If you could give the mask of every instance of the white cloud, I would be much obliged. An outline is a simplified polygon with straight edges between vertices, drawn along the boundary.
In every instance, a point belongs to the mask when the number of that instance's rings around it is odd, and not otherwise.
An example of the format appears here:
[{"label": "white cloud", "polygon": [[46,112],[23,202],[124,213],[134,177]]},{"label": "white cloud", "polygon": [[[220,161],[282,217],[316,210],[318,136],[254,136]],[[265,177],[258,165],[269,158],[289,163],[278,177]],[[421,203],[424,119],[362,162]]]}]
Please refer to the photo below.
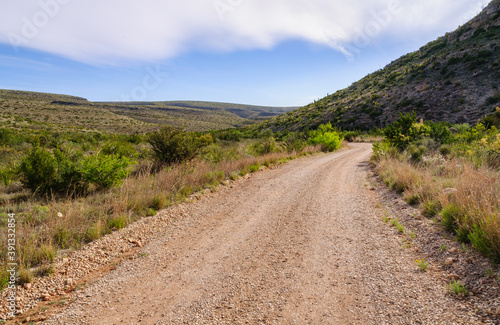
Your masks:
[{"label": "white cloud", "polygon": [[173,57],[192,50],[219,51],[271,48],[280,42],[291,39],[298,39],[324,44],[345,53],[363,47],[367,42],[385,35],[401,36],[446,28],[451,29],[473,17],[489,1],[483,0],[357,0],[194,0],[183,1],[163,0],[28,0],[19,1],[0,0],[0,42],[49,52],[83,62],[97,64],[118,64],[128,60],[151,61]]}]

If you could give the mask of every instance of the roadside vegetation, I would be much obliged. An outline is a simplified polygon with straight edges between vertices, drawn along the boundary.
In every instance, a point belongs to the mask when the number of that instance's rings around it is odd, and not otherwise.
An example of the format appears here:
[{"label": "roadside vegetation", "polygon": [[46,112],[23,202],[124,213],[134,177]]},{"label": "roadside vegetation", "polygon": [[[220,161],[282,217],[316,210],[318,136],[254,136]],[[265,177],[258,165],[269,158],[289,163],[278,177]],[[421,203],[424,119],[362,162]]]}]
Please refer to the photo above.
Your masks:
[{"label": "roadside vegetation", "polygon": [[473,247],[496,263],[500,261],[500,108],[496,108],[495,113],[485,117],[475,125],[438,122],[417,121],[415,113],[401,115],[399,120],[384,128],[385,140],[374,144],[372,160],[380,177],[391,188],[403,194],[408,203],[420,205],[423,215],[429,218],[433,218],[455,234],[457,239],[464,243],[471,243]]},{"label": "roadside vegetation", "polygon": [[[145,134],[123,134],[99,132],[59,132],[10,128],[0,128],[0,246],[1,256],[7,257],[7,213],[16,213],[17,255],[20,268],[20,282],[29,282],[36,276],[50,274],[51,264],[61,252],[74,250],[113,231],[118,230],[141,218],[154,215],[157,211],[184,200],[194,193],[212,190],[229,179],[234,180],[265,167],[319,151],[333,151],[341,147],[343,136],[330,125],[322,125],[318,130],[302,132],[289,132],[273,133],[269,130],[260,132],[239,129],[205,132],[189,132],[171,127],[164,127],[159,130]],[[0,287],[5,286],[8,280],[6,270],[7,261],[2,258]]]}]

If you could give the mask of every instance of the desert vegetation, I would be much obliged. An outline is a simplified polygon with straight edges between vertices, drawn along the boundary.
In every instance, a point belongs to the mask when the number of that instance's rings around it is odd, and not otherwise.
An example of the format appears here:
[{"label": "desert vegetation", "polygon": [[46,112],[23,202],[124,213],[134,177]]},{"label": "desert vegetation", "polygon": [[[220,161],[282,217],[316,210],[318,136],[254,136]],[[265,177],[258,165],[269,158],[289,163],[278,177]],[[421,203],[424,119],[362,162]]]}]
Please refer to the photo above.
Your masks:
[{"label": "desert vegetation", "polygon": [[226,103],[181,101],[171,102],[91,102],[83,98],[73,96],[0,89],[0,125],[15,128],[26,128],[58,132],[63,131],[79,131],[120,133],[127,134],[136,132],[143,133],[151,132],[161,126],[169,125],[191,131],[206,131],[245,126],[257,122],[265,120],[293,109],[293,107],[268,107]]},{"label": "desert vegetation", "polygon": [[402,114],[398,120],[384,129],[385,140],[374,145],[374,154],[372,159],[378,173],[386,184],[395,190],[403,194],[407,202],[420,205],[423,215],[429,218],[433,218],[455,234],[457,239],[465,243],[471,243],[473,247],[496,263],[500,261],[500,134],[500,108],[496,108],[495,113],[487,116],[475,125],[463,124],[453,124],[442,122],[417,121],[415,113]]},{"label": "desert vegetation", "polygon": [[[195,193],[216,189],[218,185],[280,162],[284,162],[295,157],[321,151],[334,151],[342,145],[343,136],[330,125],[324,125],[317,130],[302,132],[285,132],[277,133],[235,129],[206,132],[190,132],[167,126],[146,134],[78,131],[53,131],[6,127],[0,129],[0,214],[2,222],[0,228],[5,228],[8,213],[15,213],[17,224],[17,255],[20,268],[20,282],[30,282],[35,275],[50,275],[50,265],[59,254],[76,249],[113,231],[118,230],[141,218],[153,215],[159,210],[186,199]],[[0,231],[2,256],[7,256],[7,231]],[[2,260],[1,286],[7,284],[6,260]]]},{"label": "desert vegetation", "polygon": [[368,75],[350,86],[313,102],[297,110],[286,113],[261,123],[262,128],[298,130],[313,128],[329,122],[345,130],[382,128],[398,119],[399,113],[414,111],[427,120],[438,121],[447,121],[454,124],[474,121],[491,112],[491,108],[500,105],[500,97],[497,85],[500,80],[499,68],[500,50],[499,45],[500,34],[499,17],[500,2],[495,0],[477,17],[455,30],[392,62],[385,67]]}]

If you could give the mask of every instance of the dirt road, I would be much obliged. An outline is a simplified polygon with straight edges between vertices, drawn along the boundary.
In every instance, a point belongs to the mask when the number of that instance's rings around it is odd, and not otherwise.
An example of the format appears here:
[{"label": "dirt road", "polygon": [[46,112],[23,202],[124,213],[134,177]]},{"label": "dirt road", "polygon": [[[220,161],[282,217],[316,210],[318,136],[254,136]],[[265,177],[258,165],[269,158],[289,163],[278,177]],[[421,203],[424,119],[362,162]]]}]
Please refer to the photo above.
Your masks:
[{"label": "dirt road", "polygon": [[298,159],[276,169],[263,171],[229,189],[225,189],[186,206],[187,216],[177,219],[166,232],[146,246],[140,258],[125,263],[104,278],[89,286],[64,313],[53,318],[48,324],[358,324],[406,324],[417,323],[467,324],[475,321],[459,300],[451,298],[431,274],[416,271],[414,253],[403,249],[397,233],[382,222],[380,211],[376,206],[375,194],[365,185],[371,148],[369,144],[353,144],[351,149],[332,154]]}]

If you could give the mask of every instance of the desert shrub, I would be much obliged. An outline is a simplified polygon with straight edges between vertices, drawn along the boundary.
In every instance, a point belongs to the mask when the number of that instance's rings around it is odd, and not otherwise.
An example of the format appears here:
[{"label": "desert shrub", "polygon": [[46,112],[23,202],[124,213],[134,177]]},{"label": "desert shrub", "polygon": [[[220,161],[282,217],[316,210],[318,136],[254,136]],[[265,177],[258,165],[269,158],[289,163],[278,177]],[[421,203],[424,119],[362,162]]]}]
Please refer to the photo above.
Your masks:
[{"label": "desert shrub", "polygon": [[0,184],[1,184],[5,186],[9,186],[13,181],[17,179],[15,167],[8,165],[9,166],[4,166],[0,167]]},{"label": "desert shrub", "polygon": [[400,114],[400,118],[393,123],[387,126],[384,130],[384,134],[387,140],[392,145],[400,149],[405,149],[410,143],[414,142],[422,136],[429,135],[430,131],[430,127],[423,124],[417,123],[416,119],[416,115],[413,111],[413,113]]},{"label": "desert shrub", "polygon": [[87,186],[82,178],[82,172],[79,165],[77,161],[73,160],[77,158],[72,159],[66,154],[57,149],[54,152],[54,156],[56,160],[57,164],[57,176],[53,183],[52,187],[52,191],[57,193],[66,194],[70,194],[71,191],[74,194],[82,193],[86,190]]},{"label": "desert shrub", "polygon": [[312,145],[321,145],[323,151],[327,152],[331,152],[339,149],[342,143],[343,139],[339,133],[333,129],[331,123],[327,123],[329,124],[319,126],[318,130],[311,132],[310,136],[309,141]]},{"label": "desert shrub", "polygon": [[452,134],[447,123],[441,122],[429,122],[425,123],[430,127],[429,137],[438,143],[445,144],[450,143],[452,140]]},{"label": "desert shrub", "polygon": [[294,132],[289,134],[284,138],[284,146],[286,151],[289,152],[301,152],[305,147],[307,143],[304,134],[298,132]]},{"label": "desert shrub", "polygon": [[9,129],[1,128],[0,129],[0,145],[11,145],[12,139],[13,139],[13,135],[11,131]]},{"label": "desert shrub", "polygon": [[137,153],[134,147],[131,143],[127,142],[115,141],[110,141],[105,144],[102,148],[100,153],[104,154],[105,155],[112,155],[121,157],[125,157],[134,158],[137,154]]},{"label": "desert shrub", "polygon": [[19,172],[21,181],[24,186],[35,193],[39,193],[44,195],[51,194],[59,194],[72,192],[74,193],[81,192],[85,189],[85,185],[82,181],[82,176],[77,164],[66,155],[57,149],[52,153],[44,148],[34,147],[22,161],[19,166]]},{"label": "desert shrub", "polygon": [[267,154],[278,151],[278,147],[277,147],[275,139],[272,137],[268,137],[252,144],[249,149],[250,149],[250,152],[254,155],[259,156]]},{"label": "desert shrub", "polygon": [[422,145],[418,146],[414,144],[410,144],[407,148],[407,151],[410,156],[410,157],[413,162],[420,162],[423,156],[426,152],[427,150],[426,146]]},{"label": "desert shrub", "polygon": [[20,163],[19,170],[21,177],[21,181],[24,186],[34,192],[46,193],[50,192],[53,182],[57,176],[57,162],[53,155],[48,151],[39,147],[34,147]]},{"label": "desert shrub", "polygon": [[343,135],[346,140],[350,142],[354,141],[356,137],[358,137],[360,134],[360,132],[356,131],[345,131],[347,132],[343,132]]},{"label": "desert shrub", "polygon": [[96,156],[90,156],[82,161],[81,171],[83,180],[96,186],[101,189],[108,189],[114,186],[120,185],[130,172],[129,166],[136,161],[132,161],[125,157],[112,156],[108,155],[98,155]]},{"label": "desert shrub", "polygon": [[192,132],[184,132],[172,127],[165,127],[160,130],[149,135],[148,142],[151,144],[154,156],[158,162],[168,164],[180,163],[191,159],[195,157],[201,147],[205,145],[201,140],[200,142]]},{"label": "desert shrub", "polygon": [[442,224],[449,230],[455,233],[457,240],[464,242],[472,242],[473,246],[484,255],[495,261],[500,258],[500,240],[498,212],[500,208],[498,168],[500,167],[500,135],[497,128],[492,124],[489,128],[483,123],[479,123],[472,127],[467,124],[452,125],[427,123],[429,129],[415,134],[412,141],[405,142],[406,150],[404,155],[394,156],[389,154],[389,150],[396,141],[409,139],[402,137],[395,137],[395,141],[385,141],[374,145],[372,159],[376,164],[379,175],[388,186],[399,192],[405,191],[405,199],[411,202],[422,201],[422,214],[429,218],[439,214]]},{"label": "desert shrub", "polygon": [[438,152],[442,155],[446,157],[452,153],[452,147],[449,145],[443,144],[445,145],[441,145],[438,149]]},{"label": "desert shrub", "polygon": [[400,156],[400,155],[397,149],[398,148],[393,147],[389,142],[385,141],[380,141],[382,142],[375,142],[373,145],[373,154],[371,158],[372,161],[376,162],[385,157],[390,158],[388,157],[395,158]]},{"label": "desert shrub", "polygon": [[217,133],[217,138],[227,141],[235,141],[237,142],[241,140],[243,136],[242,132],[238,130],[232,129],[228,130],[220,131]]},{"label": "desert shrub", "polygon": [[143,141],[143,137],[140,135],[136,133],[128,135],[126,141],[133,144],[138,144]]}]

